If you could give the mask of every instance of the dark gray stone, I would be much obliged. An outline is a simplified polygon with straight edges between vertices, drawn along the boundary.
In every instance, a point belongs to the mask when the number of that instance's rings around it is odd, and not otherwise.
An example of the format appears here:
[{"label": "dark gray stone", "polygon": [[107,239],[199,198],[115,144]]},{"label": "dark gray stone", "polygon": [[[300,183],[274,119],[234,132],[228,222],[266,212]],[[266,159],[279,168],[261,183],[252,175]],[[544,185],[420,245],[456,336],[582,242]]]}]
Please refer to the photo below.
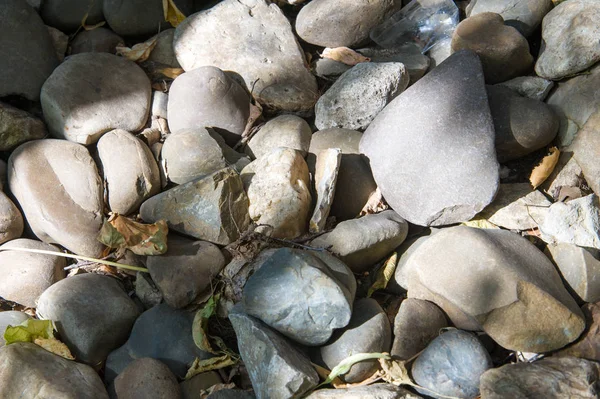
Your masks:
[{"label": "dark gray stone", "polygon": [[148,61],[157,63],[174,68],[179,68],[181,67],[175,55],[173,47],[173,40],[175,29],[167,29],[160,32],[157,36],[156,45],[148,57]]},{"label": "dark gray stone", "polygon": [[176,377],[165,364],[155,359],[145,357],[134,360],[118,375],[114,382],[116,396],[120,399],[134,399],[149,398],[172,399],[180,399],[182,394]]},{"label": "dark gray stone", "polygon": [[522,34],[527,37],[540,25],[544,17],[553,7],[553,0],[472,0],[467,7],[466,12],[468,17],[487,12],[493,12],[501,15],[505,21],[506,25],[514,27]]},{"label": "dark gray stone", "polygon": [[181,389],[183,399],[197,399],[201,396],[202,391],[207,390],[212,386],[218,384],[222,384],[223,382],[218,372],[214,371],[209,371],[202,373],[198,374],[189,379],[182,381],[179,385]]},{"label": "dark gray stone", "polygon": [[151,308],[159,304],[163,301],[163,296],[160,290],[152,280],[149,273],[143,272],[139,272],[136,274],[135,289],[135,293],[137,297],[142,303],[145,309]]},{"label": "dark gray stone", "polygon": [[104,19],[102,8],[103,1],[95,0],[43,0],[40,12],[42,18],[46,24],[69,33],[74,32],[81,24],[83,19],[87,14],[86,25],[94,25],[100,22]]},{"label": "dark gray stone", "polygon": [[100,27],[92,30],[82,30],[75,36],[70,44],[71,51],[70,54],[76,54],[88,52],[103,52],[115,54],[117,45],[124,44],[124,40],[110,29],[104,27]]}]

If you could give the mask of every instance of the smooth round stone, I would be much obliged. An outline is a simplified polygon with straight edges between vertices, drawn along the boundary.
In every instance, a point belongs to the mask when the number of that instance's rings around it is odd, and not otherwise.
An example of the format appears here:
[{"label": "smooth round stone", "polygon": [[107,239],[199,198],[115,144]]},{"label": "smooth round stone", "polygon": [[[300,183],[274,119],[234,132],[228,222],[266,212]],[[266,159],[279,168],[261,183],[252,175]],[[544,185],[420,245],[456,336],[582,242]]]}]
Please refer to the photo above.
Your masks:
[{"label": "smooth round stone", "polygon": [[301,39],[309,43],[325,47],[353,47],[369,42],[369,34],[372,29],[383,22],[393,13],[402,7],[402,1],[395,1],[377,0],[373,1],[365,0],[313,0],[302,8],[296,19],[296,30]]},{"label": "smooth round stone", "polygon": [[5,345],[5,341],[3,337],[6,329],[9,325],[14,326],[18,325],[27,320],[30,319],[30,316],[23,312],[17,311],[2,311],[0,314],[0,348]]},{"label": "smooth round stone", "polygon": [[511,89],[500,86],[487,86],[488,100],[496,134],[495,144],[498,161],[501,163],[520,158],[551,143],[557,135],[560,123],[557,115],[547,104],[533,99],[522,97]]},{"label": "smooth round stone", "polygon": [[423,387],[441,395],[435,395],[430,392],[422,390],[423,394],[437,398],[442,395],[473,399],[479,396],[479,384],[480,376],[487,370],[493,367],[491,358],[481,342],[472,334],[464,331],[454,329],[444,333],[432,341],[415,361],[411,370],[415,382]]},{"label": "smooth round stone", "polygon": [[156,45],[148,57],[148,61],[154,62],[175,68],[179,68],[181,67],[176,57],[173,47],[173,41],[175,29],[167,29],[160,32],[157,36]]},{"label": "smooth round stone", "polygon": [[221,251],[216,245],[203,241],[196,241],[170,234],[168,238],[168,251],[162,255],[147,257],[146,265],[154,282],[159,288],[163,295],[165,302],[174,308],[182,308],[189,304],[210,285],[212,281],[225,265],[225,258]]},{"label": "smooth round stone", "polygon": [[134,132],[144,127],[150,108],[151,92],[150,81],[142,69],[133,62],[115,55],[104,53],[82,53],[70,57],[58,67],[42,86],[41,103],[47,125],[53,136],[84,144],[93,144],[106,132],[115,129],[121,129]]},{"label": "smooth round stone", "polygon": [[27,112],[4,103],[0,102],[0,151],[11,151],[19,145],[28,141],[44,138],[47,134],[46,128],[43,121]]},{"label": "smooth round stone", "polygon": [[95,0],[44,0],[41,7],[40,14],[46,24],[66,32],[73,32],[81,26],[83,18],[87,15],[85,22],[88,25],[94,25],[100,22],[104,19],[102,8],[103,1]]},{"label": "smooth round stone", "polygon": [[[121,36],[148,36],[171,27],[169,23],[165,21],[162,3],[162,0],[103,0],[103,13],[108,24],[112,30]],[[175,0],[174,4],[186,17],[192,13],[192,0]]]},{"label": "smooth round stone", "polygon": [[10,189],[16,199],[31,230],[41,241],[59,244],[77,254],[94,257],[99,257],[104,247],[97,239],[103,220],[103,192],[102,183],[95,164],[87,149],[82,145],[64,140],[46,139],[26,143],[17,148],[10,156],[8,167],[8,177]]},{"label": "smooth round stone", "polygon": [[160,173],[157,164],[151,151],[145,143],[127,131],[117,129],[103,135],[97,143],[98,153],[102,167],[108,193],[108,203],[111,211],[124,215],[129,214],[137,210],[143,201],[161,191]]},{"label": "smooth round stone", "polygon": [[114,382],[116,395],[120,399],[139,399],[144,398],[181,399],[181,391],[176,377],[169,369],[166,365],[158,360],[146,357],[135,360],[128,365],[117,377]]},{"label": "smooth round stone", "polygon": [[280,115],[266,122],[254,136],[250,140],[245,150],[247,154],[251,155],[254,159],[259,158],[267,154],[277,147],[285,147],[297,150],[305,157],[308,152],[311,139],[312,131],[308,123],[303,119],[294,115]]},{"label": "smooth round stone", "polygon": [[40,96],[40,89],[45,81],[59,64],[49,32],[37,12],[22,0],[4,0],[0,9],[0,51],[3,55],[0,59],[0,97],[12,95],[19,95],[33,101],[38,101]]},{"label": "smooth round stone", "polygon": [[486,83],[491,84],[502,82],[512,78],[526,74],[531,68],[533,64],[533,58],[529,52],[529,45],[527,41],[515,28],[505,25],[501,16],[495,13],[487,12],[468,17],[458,25],[452,37],[452,51],[455,52],[466,49],[476,52],[481,60],[485,77]]},{"label": "smooth round stone", "polygon": [[0,191],[0,244],[20,237],[23,232],[24,225],[22,216],[20,211],[6,194]]},{"label": "smooth round stone", "polygon": [[101,364],[112,350],[118,347],[125,341],[139,313],[138,309],[135,303],[125,292],[117,280],[111,277],[91,273],[72,276],[57,283],[48,288],[41,296],[38,302],[37,313],[40,318],[52,320],[55,324],[63,342],[67,345],[75,357],[80,361],[96,367]]},{"label": "smooth round stone", "polygon": [[[354,304],[352,316],[348,325],[334,334],[329,342],[320,348],[320,356],[328,369],[332,369],[345,359],[353,354],[360,353],[389,352],[391,345],[392,334],[390,324],[386,314],[379,304],[373,298],[358,299]],[[342,376],[343,380],[349,383],[360,382],[371,376],[379,367],[379,362],[375,361],[360,362],[352,366],[348,372]]]},{"label": "smooth round stone", "polygon": [[169,125],[171,132],[176,133],[180,130],[197,128],[212,127],[222,134],[228,144],[233,145],[240,139],[248,120],[250,109],[250,99],[244,89],[235,81],[218,68],[210,66],[204,66],[185,73],[177,77],[170,88],[168,105]]},{"label": "smooth round stone", "polygon": [[24,238],[10,241],[0,247],[0,273],[3,277],[0,281],[0,296],[7,300],[13,301],[27,307],[37,308],[37,299],[51,286],[64,278],[66,274],[64,268],[66,264],[64,257],[7,250],[11,248],[19,248],[60,252],[55,246],[34,240]]},{"label": "smooth round stone", "polygon": [[466,13],[468,17],[487,12],[499,13],[505,21],[506,25],[514,27],[523,35],[527,37],[532,34],[542,21],[544,17],[553,7],[553,0],[547,0],[472,0],[466,8]]},{"label": "smooth round stone", "polygon": [[334,197],[329,216],[335,216],[338,222],[357,217],[371,195],[377,187],[366,158],[359,153],[359,143],[363,133],[354,130],[334,128],[315,132],[312,136],[307,161],[310,171],[314,176],[317,155],[320,151],[330,148],[340,148],[342,153]]},{"label": "smooth round stone", "polygon": [[[81,30],[73,39],[70,44],[71,52],[72,55],[81,53],[92,52],[101,52],[115,54],[117,45],[124,43],[124,40],[110,29],[104,27],[100,27],[89,31],[87,30]],[[154,52],[156,48],[152,51]]]}]

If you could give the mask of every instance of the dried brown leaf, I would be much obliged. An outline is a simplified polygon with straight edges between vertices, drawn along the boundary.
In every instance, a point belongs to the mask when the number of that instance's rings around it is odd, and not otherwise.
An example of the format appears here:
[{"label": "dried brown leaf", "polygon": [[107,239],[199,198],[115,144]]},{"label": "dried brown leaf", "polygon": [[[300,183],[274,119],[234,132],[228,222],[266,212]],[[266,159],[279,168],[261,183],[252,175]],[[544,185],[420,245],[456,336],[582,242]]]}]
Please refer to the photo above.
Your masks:
[{"label": "dried brown leaf", "polygon": [[323,50],[322,57],[334,60],[343,63],[347,65],[353,66],[359,63],[365,62],[369,62],[370,58],[366,57],[347,47],[339,47],[335,48],[326,48]]},{"label": "dried brown leaf", "polygon": [[174,28],[178,25],[186,18],[184,14],[178,9],[173,0],[163,0],[162,2],[165,21],[169,22]]},{"label": "dried brown leaf", "polygon": [[388,258],[380,269],[378,270],[375,281],[368,290],[367,297],[371,297],[374,292],[380,289],[385,289],[390,280],[394,274],[397,266],[398,256],[396,252],[393,252]]},{"label": "dried brown leaf", "polygon": [[113,214],[103,225],[98,237],[99,241],[111,248],[126,248],[139,255],[159,255],[164,254],[167,250],[167,241],[168,227],[166,221],[160,220],[153,224],[145,224],[136,222],[128,218],[118,214]]},{"label": "dried brown leaf", "polygon": [[69,360],[74,360],[74,357],[68,348],[67,345],[60,341],[55,338],[47,338],[49,339],[38,337],[33,342],[37,345],[50,352]]},{"label": "dried brown leaf", "polygon": [[152,51],[156,45],[158,36],[154,36],[143,43],[137,43],[131,48],[124,46],[120,45],[116,47],[116,54],[125,57],[131,61],[138,62],[142,62],[148,59]]},{"label": "dried brown leaf", "polygon": [[533,169],[529,180],[534,189],[540,186],[550,175],[552,173],[558,162],[560,154],[560,152],[557,147],[552,147],[549,154],[544,157],[539,165],[538,165]]},{"label": "dried brown leaf", "polygon": [[369,214],[373,214],[378,213],[385,210],[389,208],[378,186],[374,192],[372,192],[363,208],[360,212],[359,216],[363,216]]}]

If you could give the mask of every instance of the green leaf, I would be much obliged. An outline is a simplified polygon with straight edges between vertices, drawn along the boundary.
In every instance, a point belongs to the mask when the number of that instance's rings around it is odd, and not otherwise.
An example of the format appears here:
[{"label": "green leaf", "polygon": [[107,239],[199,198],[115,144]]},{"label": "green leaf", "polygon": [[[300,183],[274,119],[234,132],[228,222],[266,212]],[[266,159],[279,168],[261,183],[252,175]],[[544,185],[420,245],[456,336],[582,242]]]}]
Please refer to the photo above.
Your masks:
[{"label": "green leaf", "polygon": [[[220,294],[216,294],[211,296],[203,307],[196,312],[193,322],[192,328],[193,340],[197,347],[201,350],[215,354],[217,353],[210,343],[207,333],[208,322],[211,317],[215,314],[217,305],[220,298]],[[228,349],[220,338],[217,344],[222,351],[226,351],[222,348]]]},{"label": "green leaf", "polygon": [[378,270],[375,282],[371,286],[368,291],[367,297],[371,297],[374,292],[380,289],[385,289],[390,280],[393,276],[395,272],[397,265],[398,256],[396,252],[393,252],[391,256],[386,260],[382,267]]},{"label": "green leaf", "polygon": [[6,345],[18,342],[33,342],[37,338],[42,338],[47,339],[54,338],[53,329],[53,325],[51,320],[45,320],[29,319],[16,326],[8,326],[5,331],[3,336],[6,343]]},{"label": "green leaf", "polygon": [[343,360],[336,366],[332,370],[328,377],[324,382],[319,385],[320,386],[328,384],[335,379],[335,378],[347,373],[351,368],[355,364],[363,361],[375,359],[391,359],[390,355],[386,353],[360,353],[348,357]]},{"label": "green leaf", "polygon": [[186,380],[191,378],[196,375],[205,372],[222,368],[236,364],[238,360],[237,358],[233,358],[230,354],[224,354],[224,355],[203,360],[196,358],[191,366],[188,370],[185,377]]}]

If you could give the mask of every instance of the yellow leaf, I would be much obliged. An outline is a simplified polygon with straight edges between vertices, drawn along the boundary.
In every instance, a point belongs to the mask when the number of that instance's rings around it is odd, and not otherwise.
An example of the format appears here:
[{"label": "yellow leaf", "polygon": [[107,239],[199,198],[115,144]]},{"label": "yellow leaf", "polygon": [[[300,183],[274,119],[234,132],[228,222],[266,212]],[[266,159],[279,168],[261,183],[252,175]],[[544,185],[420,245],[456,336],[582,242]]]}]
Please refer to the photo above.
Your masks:
[{"label": "yellow leaf", "polygon": [[34,343],[48,351],[69,360],[73,360],[75,359],[66,345],[62,342],[54,338],[48,338],[50,339],[42,338],[35,338]]},{"label": "yellow leaf", "polygon": [[343,63],[347,65],[353,66],[359,63],[365,62],[369,62],[370,58],[366,57],[347,47],[339,47],[335,48],[326,48],[323,50],[322,57],[334,60]]},{"label": "yellow leaf", "polygon": [[53,325],[51,320],[28,319],[19,325],[15,326],[8,325],[5,331],[3,337],[7,345],[18,342],[33,342],[37,338],[53,338]]},{"label": "yellow leaf", "polygon": [[475,228],[486,229],[498,229],[500,228],[496,225],[490,222],[486,219],[474,219],[469,221],[461,223],[461,225],[462,225]]},{"label": "yellow leaf", "polygon": [[221,369],[222,368],[233,365],[237,363],[237,359],[233,359],[229,354],[224,354],[224,355],[203,360],[196,358],[191,366],[188,370],[186,374],[185,379],[187,380],[198,374],[213,370]]},{"label": "yellow leaf", "polygon": [[173,0],[163,0],[162,5],[163,3],[163,10],[165,21],[169,22],[174,28],[178,25],[186,18],[184,14],[178,9]]},{"label": "yellow leaf", "polygon": [[371,297],[374,292],[380,289],[385,289],[390,280],[394,274],[396,269],[398,257],[396,252],[393,252],[391,256],[386,260],[382,267],[378,270],[375,282],[371,286],[368,291],[367,297]]},{"label": "yellow leaf", "polygon": [[167,242],[168,226],[164,220],[160,220],[153,224],[145,224],[136,222],[128,218],[118,214],[114,214],[103,225],[99,234],[98,240],[110,248],[126,248],[139,255],[159,255],[164,254],[167,250]]},{"label": "yellow leaf", "polygon": [[[83,17],[81,23],[81,27],[83,27],[86,31],[90,31],[102,26],[106,24],[106,22],[102,21],[94,25],[87,25],[86,22],[90,12],[86,12]],[[90,10],[93,5],[93,1],[91,5],[90,3]]]},{"label": "yellow leaf", "polygon": [[539,165],[538,165],[533,169],[529,180],[533,187],[535,189],[543,183],[550,175],[552,173],[558,162],[560,154],[560,152],[557,147],[552,147],[549,154],[544,157]]},{"label": "yellow leaf", "polygon": [[116,54],[124,57],[132,61],[137,62],[142,62],[146,60],[156,45],[158,36],[153,36],[153,37],[142,43],[135,44],[132,48],[120,45],[116,47]]}]

